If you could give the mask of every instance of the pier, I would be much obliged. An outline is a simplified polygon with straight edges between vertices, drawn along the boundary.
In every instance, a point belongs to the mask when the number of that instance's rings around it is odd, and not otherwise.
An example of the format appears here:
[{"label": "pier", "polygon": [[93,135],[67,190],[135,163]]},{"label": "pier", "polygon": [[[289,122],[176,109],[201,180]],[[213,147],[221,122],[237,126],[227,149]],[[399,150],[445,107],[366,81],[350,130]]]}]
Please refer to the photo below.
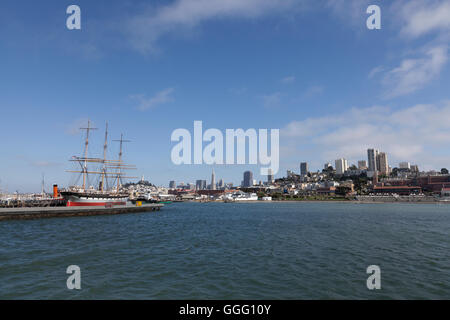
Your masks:
[{"label": "pier", "polygon": [[102,207],[44,207],[22,208],[0,208],[0,221],[11,220],[25,220],[49,218],[60,217],[74,217],[85,216],[108,215],[135,213],[154,211],[158,211],[165,205],[161,204],[144,204],[141,206],[134,206],[128,205],[118,206],[114,206],[110,208]]}]

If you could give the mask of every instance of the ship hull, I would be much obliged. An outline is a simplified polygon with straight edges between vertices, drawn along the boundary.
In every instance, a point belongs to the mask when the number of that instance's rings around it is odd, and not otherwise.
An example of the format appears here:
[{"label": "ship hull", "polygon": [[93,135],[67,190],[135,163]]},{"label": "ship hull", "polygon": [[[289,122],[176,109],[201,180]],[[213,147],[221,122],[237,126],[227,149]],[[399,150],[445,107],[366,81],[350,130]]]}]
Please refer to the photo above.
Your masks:
[{"label": "ship hull", "polygon": [[83,194],[78,194],[70,192],[65,194],[63,191],[62,195],[66,201],[66,206],[69,207],[92,206],[105,206],[126,205],[128,197],[126,196],[120,196],[118,195],[112,196],[108,194],[103,195]]},{"label": "ship hull", "polygon": [[89,201],[82,202],[84,201],[67,201],[67,207],[89,206],[99,206],[118,205],[126,205],[126,201],[119,201],[121,202],[115,201],[116,202],[110,201],[101,201],[97,202]]}]

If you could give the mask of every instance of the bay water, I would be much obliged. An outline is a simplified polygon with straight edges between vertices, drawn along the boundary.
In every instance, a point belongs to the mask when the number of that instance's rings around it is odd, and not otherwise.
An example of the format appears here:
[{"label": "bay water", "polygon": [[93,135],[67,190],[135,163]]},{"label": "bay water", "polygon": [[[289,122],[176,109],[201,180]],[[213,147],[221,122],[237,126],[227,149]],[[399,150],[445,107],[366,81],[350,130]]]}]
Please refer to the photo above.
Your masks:
[{"label": "bay water", "polygon": [[[255,203],[175,203],[167,205],[160,211],[136,214],[0,222],[0,299],[450,299],[450,206],[443,204],[368,204],[329,202],[259,202]],[[78,265],[81,270],[81,290],[69,290],[66,285],[68,265]],[[372,264],[381,268],[381,290],[369,290],[365,284],[369,275],[365,271]]]}]

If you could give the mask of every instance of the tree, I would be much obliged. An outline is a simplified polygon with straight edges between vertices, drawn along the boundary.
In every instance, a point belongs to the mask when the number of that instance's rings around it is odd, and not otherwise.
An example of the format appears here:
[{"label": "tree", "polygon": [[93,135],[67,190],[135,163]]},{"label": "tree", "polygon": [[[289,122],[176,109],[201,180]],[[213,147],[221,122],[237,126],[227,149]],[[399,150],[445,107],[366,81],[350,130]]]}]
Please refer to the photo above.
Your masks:
[{"label": "tree", "polygon": [[398,174],[399,169],[396,167],[392,169],[391,176],[396,177]]},{"label": "tree", "polygon": [[441,174],[449,174],[449,173],[448,169],[444,168],[441,169]]}]

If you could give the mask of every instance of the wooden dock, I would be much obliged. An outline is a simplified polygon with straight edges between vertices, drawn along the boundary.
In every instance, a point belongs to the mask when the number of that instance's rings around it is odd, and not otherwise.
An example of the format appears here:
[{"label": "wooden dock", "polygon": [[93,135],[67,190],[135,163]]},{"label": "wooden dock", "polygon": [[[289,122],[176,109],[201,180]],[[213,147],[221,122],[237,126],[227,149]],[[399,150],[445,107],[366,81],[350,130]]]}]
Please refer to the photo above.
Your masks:
[{"label": "wooden dock", "polygon": [[116,206],[110,208],[102,207],[44,207],[22,208],[5,208],[7,209],[0,208],[0,221],[9,220],[24,220],[48,218],[59,217],[74,217],[83,216],[106,215],[110,215],[134,213],[154,211],[158,211],[165,205],[161,204],[144,204],[141,206],[134,206],[130,205]]}]

